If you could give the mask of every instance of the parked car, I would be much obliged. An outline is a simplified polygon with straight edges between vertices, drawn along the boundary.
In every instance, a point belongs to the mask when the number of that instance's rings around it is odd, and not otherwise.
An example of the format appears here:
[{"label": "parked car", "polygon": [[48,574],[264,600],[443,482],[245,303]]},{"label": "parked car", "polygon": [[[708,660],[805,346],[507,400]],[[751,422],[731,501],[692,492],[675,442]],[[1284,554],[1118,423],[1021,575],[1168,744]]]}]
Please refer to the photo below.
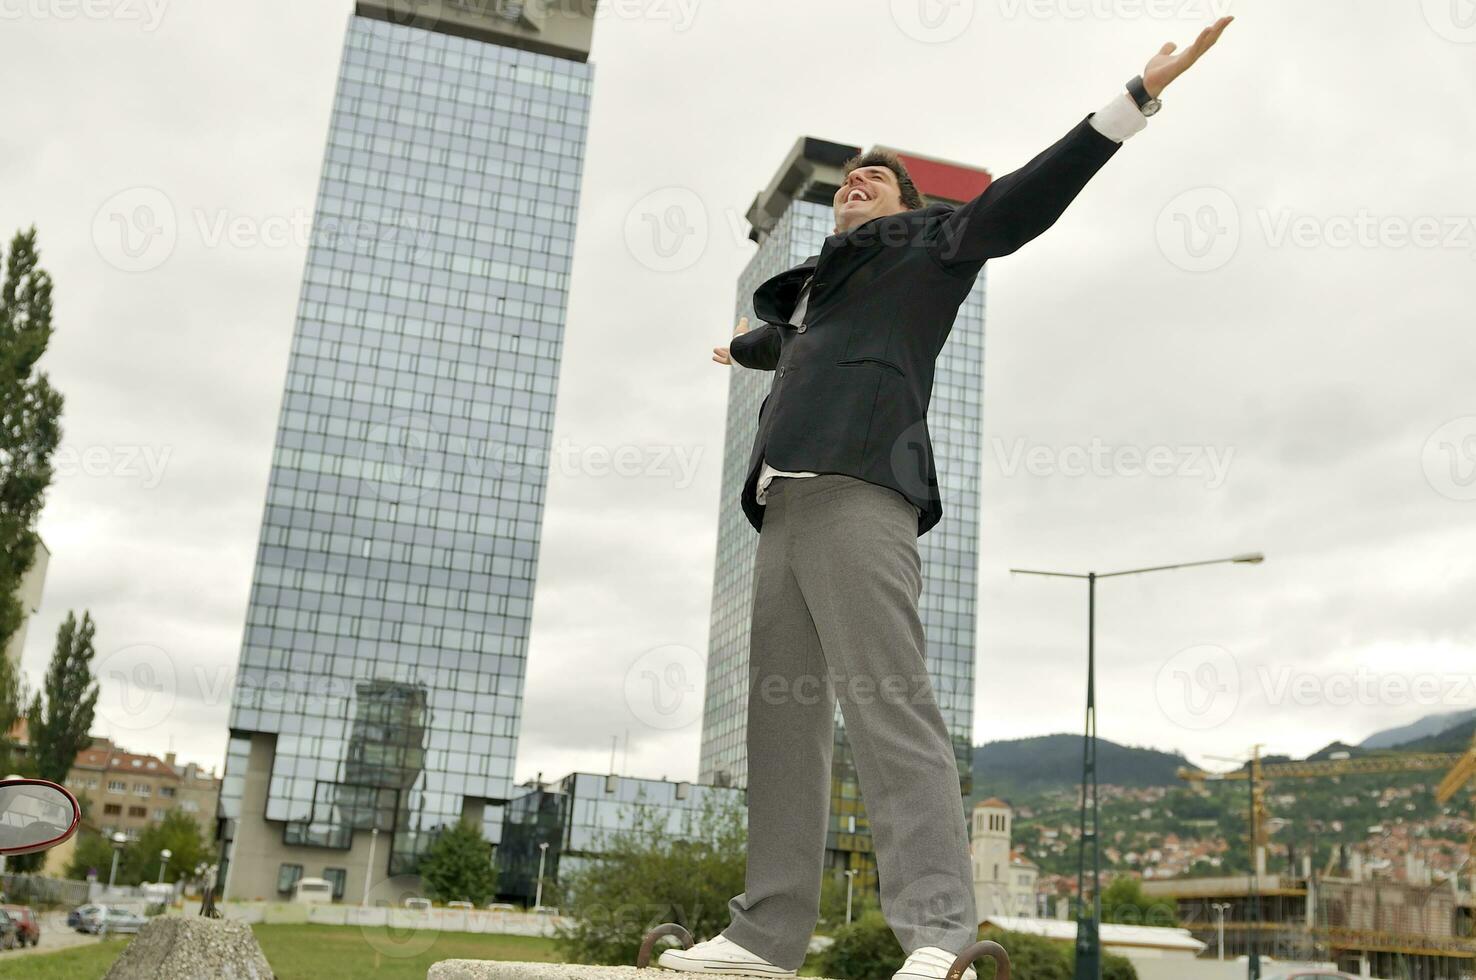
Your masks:
[{"label": "parked car", "polygon": [[145,917],[122,908],[108,907],[98,914],[84,920],[84,931],[101,935],[137,933],[147,921]]},{"label": "parked car", "polygon": [[22,944],[20,937],[17,922],[6,912],[0,909],[0,949],[7,950],[13,949]]},{"label": "parked car", "polygon": [[456,909],[468,911],[472,911],[476,908],[471,901],[451,901],[446,903],[446,909]]},{"label": "parked car", "polygon": [[432,904],[430,900],[422,897],[406,897],[403,902],[404,908],[412,910],[428,911],[432,908]]},{"label": "parked car", "polygon": [[66,922],[68,927],[76,930],[80,929],[85,918],[94,914],[104,907],[94,903],[87,903],[75,908],[68,913]]},{"label": "parked car", "polygon": [[316,904],[331,903],[333,899],[333,884],[325,878],[300,878],[295,885],[293,901],[299,903]]},{"label": "parked car", "polygon": [[487,910],[499,912],[512,912],[516,910],[514,905],[506,903],[492,903],[486,906]]},{"label": "parked car", "polygon": [[39,922],[34,910],[28,906],[18,905],[0,905],[0,911],[6,912],[16,922],[18,933],[18,939],[21,945],[36,946],[39,942],[40,931]]}]

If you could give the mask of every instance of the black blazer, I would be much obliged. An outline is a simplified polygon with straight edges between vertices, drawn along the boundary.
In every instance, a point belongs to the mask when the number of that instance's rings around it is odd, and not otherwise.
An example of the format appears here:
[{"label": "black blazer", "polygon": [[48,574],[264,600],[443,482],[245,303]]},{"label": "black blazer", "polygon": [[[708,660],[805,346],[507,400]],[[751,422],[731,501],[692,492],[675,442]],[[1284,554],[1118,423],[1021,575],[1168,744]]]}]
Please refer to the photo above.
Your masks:
[{"label": "black blazer", "polygon": [[[919,509],[919,537],[941,520],[942,508],[926,416],[931,398],[935,363],[959,310],[987,259],[1010,254],[1049,228],[1099,169],[1122,145],[1092,128],[1089,114],[1060,140],[1018,170],[993,181],[977,198],[960,206],[940,204],[874,219],[846,233],[828,236],[819,255],[763,283],[753,295],[753,312],[762,325],[730,340],[731,357],[742,366],[776,372],[771,389],[763,403],[740,502],[752,526],[761,531],[764,509],[754,498],[762,460],[780,470],[845,474],[896,490]],[[804,281],[814,275],[803,324],[789,325]]]}]

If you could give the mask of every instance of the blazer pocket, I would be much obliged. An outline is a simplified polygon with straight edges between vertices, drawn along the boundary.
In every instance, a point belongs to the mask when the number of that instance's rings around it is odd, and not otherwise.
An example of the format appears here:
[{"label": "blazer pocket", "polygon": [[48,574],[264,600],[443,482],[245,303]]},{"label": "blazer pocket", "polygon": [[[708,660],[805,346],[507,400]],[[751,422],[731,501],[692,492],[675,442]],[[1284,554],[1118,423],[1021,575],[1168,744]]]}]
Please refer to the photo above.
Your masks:
[{"label": "blazer pocket", "polygon": [[906,376],[901,368],[893,362],[877,357],[858,357],[841,360],[836,362],[837,366],[845,367],[867,365],[876,365],[889,370],[900,376]]}]

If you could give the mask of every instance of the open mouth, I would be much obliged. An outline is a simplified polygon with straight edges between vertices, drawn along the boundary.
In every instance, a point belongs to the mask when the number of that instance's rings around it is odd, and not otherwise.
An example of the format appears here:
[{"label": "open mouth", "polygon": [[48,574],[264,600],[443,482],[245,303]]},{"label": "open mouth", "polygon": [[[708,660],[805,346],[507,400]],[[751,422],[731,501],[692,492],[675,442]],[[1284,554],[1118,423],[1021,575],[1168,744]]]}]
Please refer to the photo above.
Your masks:
[{"label": "open mouth", "polygon": [[860,202],[870,202],[872,198],[869,193],[864,188],[856,187],[849,191],[845,198],[844,203],[849,204]]}]

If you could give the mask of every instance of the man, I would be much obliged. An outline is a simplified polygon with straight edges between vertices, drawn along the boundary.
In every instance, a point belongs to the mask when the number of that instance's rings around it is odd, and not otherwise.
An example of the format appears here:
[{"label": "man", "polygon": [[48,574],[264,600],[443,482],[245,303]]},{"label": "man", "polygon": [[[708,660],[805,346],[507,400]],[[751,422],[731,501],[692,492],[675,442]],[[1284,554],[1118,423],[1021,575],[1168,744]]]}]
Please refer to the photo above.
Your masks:
[{"label": "man", "polygon": [[955,757],[927,675],[924,635],[917,610],[923,582],[916,540],[940,521],[942,509],[926,422],[934,363],[980,270],[989,259],[1010,254],[1050,227],[1093,176],[1160,106],[1158,95],[1216,42],[1232,17],[1209,26],[1184,53],[1167,43],[1115,99],[1080,122],[1060,141],[962,206],[925,205],[896,155],[875,153],[851,160],[833,202],[837,225],[818,255],[764,283],[754,295],[754,312],[765,325],[750,332],[745,317],[727,348],[714,348],[714,361],[776,372],[762,408],[742,497],[743,510],[760,534],[755,572],[748,703],[748,845],[745,891],[729,901],[731,924],[719,935],[688,950],[666,950],[659,965],[694,972],[795,976],[817,919],[828,814],[834,704],[841,707],[874,837],[883,913],[907,956],[894,980],[940,979],[977,934],[970,857]]}]

